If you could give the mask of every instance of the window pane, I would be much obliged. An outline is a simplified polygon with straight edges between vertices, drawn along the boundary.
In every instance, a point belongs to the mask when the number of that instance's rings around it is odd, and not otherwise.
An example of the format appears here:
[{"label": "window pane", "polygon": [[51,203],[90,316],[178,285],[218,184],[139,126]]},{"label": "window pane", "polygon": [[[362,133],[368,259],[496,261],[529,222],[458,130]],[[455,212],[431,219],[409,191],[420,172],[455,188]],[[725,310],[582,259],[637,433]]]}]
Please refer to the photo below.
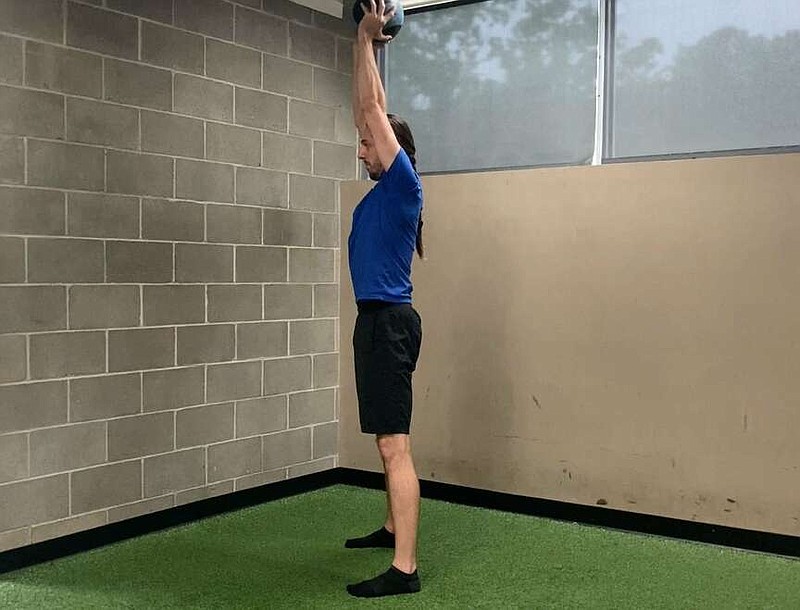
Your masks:
[{"label": "window pane", "polygon": [[597,0],[491,0],[484,2],[408,15],[403,29],[387,50],[387,92],[389,109],[409,121],[417,142],[419,171],[446,171],[570,163],[575,164],[591,162],[594,138],[595,86],[597,42]]},{"label": "window pane", "polygon": [[619,0],[616,4],[616,32],[614,51],[613,138],[612,155],[617,157],[782,146],[800,144],[800,2],[793,0]]}]

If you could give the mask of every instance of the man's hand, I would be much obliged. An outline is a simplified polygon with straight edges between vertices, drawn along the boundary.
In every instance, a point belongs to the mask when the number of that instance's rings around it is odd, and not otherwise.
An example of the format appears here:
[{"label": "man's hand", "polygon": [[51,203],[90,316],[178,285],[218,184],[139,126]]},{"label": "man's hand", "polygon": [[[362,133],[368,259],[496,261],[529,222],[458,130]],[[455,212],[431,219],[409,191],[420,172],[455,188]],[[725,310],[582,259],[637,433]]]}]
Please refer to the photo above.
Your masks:
[{"label": "man's hand", "polygon": [[384,34],[382,30],[385,25],[395,15],[395,7],[386,12],[384,0],[372,0],[366,5],[363,1],[361,5],[364,15],[359,24],[358,33],[359,37],[381,43],[387,43],[393,38]]}]

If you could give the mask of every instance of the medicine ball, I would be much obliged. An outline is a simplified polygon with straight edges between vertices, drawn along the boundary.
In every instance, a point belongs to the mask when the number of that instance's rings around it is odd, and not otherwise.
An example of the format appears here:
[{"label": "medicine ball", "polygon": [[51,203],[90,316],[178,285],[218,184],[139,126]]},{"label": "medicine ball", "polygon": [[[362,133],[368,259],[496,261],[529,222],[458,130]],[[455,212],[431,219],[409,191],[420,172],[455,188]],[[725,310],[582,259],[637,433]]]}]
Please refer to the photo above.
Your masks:
[{"label": "medicine ball", "polygon": [[[382,31],[385,35],[394,38],[400,30],[404,22],[404,16],[402,4],[399,0],[384,0],[385,4],[385,12],[389,12],[394,6],[395,10],[395,14],[385,25]],[[355,23],[359,24],[364,15],[361,5],[362,0],[355,0],[352,12]],[[364,4],[368,6],[368,0]]]}]

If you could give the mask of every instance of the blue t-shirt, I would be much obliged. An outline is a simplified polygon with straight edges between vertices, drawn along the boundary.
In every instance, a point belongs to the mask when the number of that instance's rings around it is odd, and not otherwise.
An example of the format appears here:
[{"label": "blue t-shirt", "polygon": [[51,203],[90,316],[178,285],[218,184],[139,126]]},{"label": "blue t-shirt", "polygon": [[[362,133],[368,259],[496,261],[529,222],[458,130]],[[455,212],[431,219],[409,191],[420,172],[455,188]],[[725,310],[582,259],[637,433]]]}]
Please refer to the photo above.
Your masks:
[{"label": "blue t-shirt", "polygon": [[423,201],[420,181],[406,152],[401,148],[389,169],[383,173],[375,186],[365,196],[353,212],[352,227],[348,242],[350,270],[356,301],[368,300],[379,300],[397,303],[412,303],[411,264],[416,245],[417,229]]}]

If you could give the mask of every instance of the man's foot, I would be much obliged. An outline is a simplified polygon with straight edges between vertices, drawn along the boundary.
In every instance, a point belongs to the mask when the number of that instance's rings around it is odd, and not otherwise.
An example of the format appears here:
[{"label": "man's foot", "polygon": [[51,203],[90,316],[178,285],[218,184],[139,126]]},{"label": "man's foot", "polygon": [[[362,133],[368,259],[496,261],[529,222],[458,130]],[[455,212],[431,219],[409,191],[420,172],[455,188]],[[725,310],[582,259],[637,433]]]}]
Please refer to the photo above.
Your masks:
[{"label": "man's foot", "polygon": [[411,575],[401,571],[392,565],[387,571],[374,578],[352,585],[347,585],[347,589],[348,593],[356,597],[378,597],[401,594],[414,593],[420,591],[421,587],[420,579],[416,570]]},{"label": "man's foot", "polygon": [[384,526],[378,530],[361,538],[353,538],[346,540],[345,547],[348,548],[394,548],[395,544],[395,537],[394,533],[388,531]]}]

